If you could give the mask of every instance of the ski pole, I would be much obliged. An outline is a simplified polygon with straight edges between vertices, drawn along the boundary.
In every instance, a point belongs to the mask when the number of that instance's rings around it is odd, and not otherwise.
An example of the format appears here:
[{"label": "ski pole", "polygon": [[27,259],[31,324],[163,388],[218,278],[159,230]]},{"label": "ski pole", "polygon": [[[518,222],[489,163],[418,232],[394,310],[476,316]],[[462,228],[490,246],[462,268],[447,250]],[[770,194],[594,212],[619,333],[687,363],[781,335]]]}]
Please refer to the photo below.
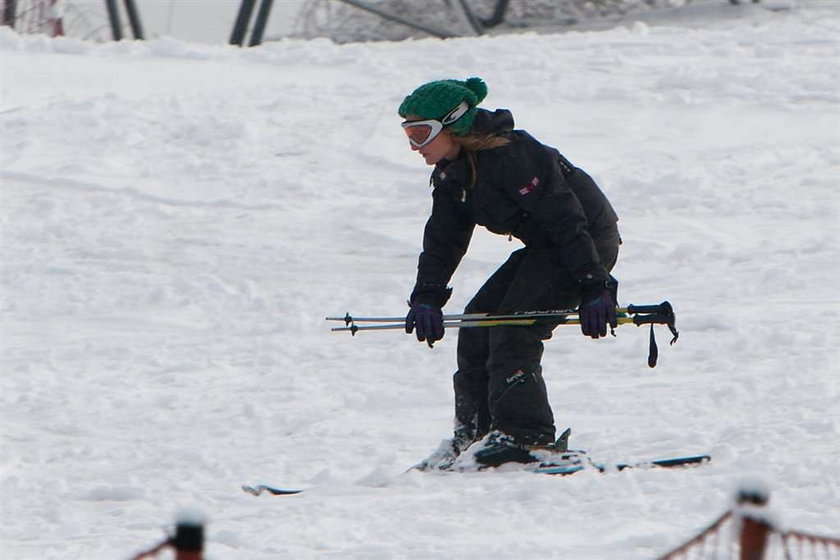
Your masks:
[{"label": "ski pole", "polygon": [[[451,314],[443,315],[443,320],[454,320],[461,321],[478,320],[527,319],[538,318],[542,319],[561,318],[578,315],[578,309],[524,311],[507,314],[480,313],[466,314]],[[664,319],[656,323],[666,323],[665,318],[674,314],[670,305],[667,301],[659,304],[645,305],[631,305],[616,308],[616,314],[620,317],[629,315],[656,314]],[[343,321],[347,327],[357,322],[366,323],[394,323],[405,320],[403,316],[388,316],[354,317],[347,312],[344,317],[326,317],[326,321]]]},{"label": "ski pole", "polygon": [[[541,323],[558,325],[569,325],[580,324],[579,312],[574,308],[564,310],[525,311],[506,314],[483,313],[448,315],[443,315],[443,328],[461,328],[515,326],[527,326]],[[658,351],[653,328],[653,324],[663,324],[668,327],[673,336],[669,344],[673,345],[680,336],[675,324],[675,315],[672,305],[667,301],[658,304],[632,305],[616,308],[617,324],[650,325],[650,336],[648,366],[655,367],[658,357]],[[336,332],[350,332],[352,336],[359,331],[394,330],[405,328],[404,317],[354,317],[347,312],[344,317],[327,317],[326,321],[341,321],[345,323],[345,327],[335,327],[330,330]]]},{"label": "ski pole", "polygon": [[[538,318],[529,318],[499,319],[494,318],[485,320],[445,320],[443,324],[444,328],[471,328],[507,326],[528,326],[536,324],[542,320]],[[358,331],[389,330],[405,329],[404,321],[400,323],[387,323],[371,325],[353,325],[342,327],[335,327],[331,328],[331,332],[350,332],[353,334]],[[636,324],[634,317],[621,316],[617,318],[617,324]],[[581,321],[577,318],[568,318],[560,322],[561,325],[579,325]]]},{"label": "ski pole", "polygon": [[[470,314],[455,314],[443,315],[443,320],[486,320],[509,319],[556,318],[560,318],[572,315],[578,316],[578,309],[569,309],[565,310],[553,310],[516,312],[509,314],[476,313]],[[356,317],[352,316],[348,313],[343,317],[326,317],[326,321],[343,321],[347,325],[357,322],[368,323],[368,322],[385,323],[404,321],[405,317],[390,316],[372,317]],[[629,308],[623,307],[617,307],[616,312],[619,316],[630,313]],[[658,306],[646,306],[646,308],[658,308]],[[647,311],[635,311],[635,313],[645,312]]]}]

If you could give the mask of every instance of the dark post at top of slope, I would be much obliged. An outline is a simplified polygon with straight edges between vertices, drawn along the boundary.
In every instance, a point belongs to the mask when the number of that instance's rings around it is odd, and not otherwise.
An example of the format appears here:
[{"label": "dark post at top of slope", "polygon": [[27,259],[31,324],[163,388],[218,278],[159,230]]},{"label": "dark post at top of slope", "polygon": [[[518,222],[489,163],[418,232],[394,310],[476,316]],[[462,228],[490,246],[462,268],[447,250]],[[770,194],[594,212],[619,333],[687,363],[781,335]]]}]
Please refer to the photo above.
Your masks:
[{"label": "dark post at top of slope", "polygon": [[242,46],[253,11],[256,0],[242,0],[237,16],[229,43],[233,45]]},{"label": "dark post at top of slope", "polygon": [[16,19],[17,5],[17,0],[6,0],[4,5],[1,24],[14,28]]},{"label": "dark post at top of slope", "polygon": [[262,0],[257,16],[249,45],[250,46],[256,46],[261,44],[267,23],[273,3],[273,0]]},{"label": "dark post at top of slope", "polygon": [[[237,15],[229,42],[230,45],[243,46],[251,20],[254,9],[256,6],[256,0],[242,0]],[[258,11],[257,16],[248,46],[256,46],[261,44],[272,6],[273,6],[273,0],[262,0]]]}]

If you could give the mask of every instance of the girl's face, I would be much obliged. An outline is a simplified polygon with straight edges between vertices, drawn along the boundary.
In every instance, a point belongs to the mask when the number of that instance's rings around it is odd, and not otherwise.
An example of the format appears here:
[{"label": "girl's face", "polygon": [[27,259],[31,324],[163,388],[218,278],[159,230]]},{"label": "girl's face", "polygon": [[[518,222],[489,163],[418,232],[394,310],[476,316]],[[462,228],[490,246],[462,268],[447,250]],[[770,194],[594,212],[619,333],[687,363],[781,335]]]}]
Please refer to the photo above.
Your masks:
[{"label": "girl's face", "polygon": [[453,160],[456,159],[460,151],[460,147],[456,142],[448,129],[444,129],[428,144],[419,148],[412,145],[411,150],[418,151],[428,165],[435,165],[443,159]]}]

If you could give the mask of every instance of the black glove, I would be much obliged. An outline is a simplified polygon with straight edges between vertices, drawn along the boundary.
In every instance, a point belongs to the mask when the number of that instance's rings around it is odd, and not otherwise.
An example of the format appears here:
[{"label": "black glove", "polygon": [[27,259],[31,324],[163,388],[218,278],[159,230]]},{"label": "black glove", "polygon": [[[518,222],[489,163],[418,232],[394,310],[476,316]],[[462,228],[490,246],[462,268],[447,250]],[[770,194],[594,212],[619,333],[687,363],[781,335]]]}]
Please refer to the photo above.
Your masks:
[{"label": "black glove", "polygon": [[594,339],[606,336],[608,323],[612,329],[617,327],[616,307],[617,303],[615,296],[617,284],[614,280],[610,280],[598,291],[594,292],[590,290],[584,290],[582,302],[578,310],[582,333]]},{"label": "black glove", "polygon": [[406,317],[405,324],[406,333],[412,333],[416,327],[416,336],[418,341],[426,341],[431,348],[434,342],[443,338],[444,334],[443,317],[441,308],[432,304],[415,302],[411,306],[411,308]]}]

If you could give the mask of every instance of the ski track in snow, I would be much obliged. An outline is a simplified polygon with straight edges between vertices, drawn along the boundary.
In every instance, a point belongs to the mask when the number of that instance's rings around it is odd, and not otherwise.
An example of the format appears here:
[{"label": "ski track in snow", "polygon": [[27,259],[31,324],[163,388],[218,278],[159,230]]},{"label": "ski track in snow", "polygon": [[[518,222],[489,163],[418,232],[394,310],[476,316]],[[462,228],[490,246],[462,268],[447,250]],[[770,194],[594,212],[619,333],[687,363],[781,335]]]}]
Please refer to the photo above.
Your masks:
[{"label": "ski track in snow", "polygon": [[[246,50],[161,40],[107,45],[18,36],[0,27],[2,208],[2,557],[7,558],[125,558],[157,541],[178,507],[189,504],[209,516],[207,553],[211,558],[651,558],[684,541],[725,509],[742,478],[759,477],[771,487],[773,509],[786,527],[837,536],[840,525],[840,382],[838,378],[838,178],[840,174],[840,3],[799,2],[778,13],[744,5],[731,17],[632,25],[595,32],[336,46],[327,41],[286,41]],[[455,332],[430,350],[402,333],[331,334],[322,318],[341,313],[400,315],[411,287],[430,199],[425,165],[408,149],[394,109],[413,87],[433,78],[483,76],[491,89],[485,107],[511,107],[519,124],[593,174],[617,208],[624,243],[617,268],[622,304],[673,302],[682,336],[674,348],[659,329],[660,364],[646,368],[647,330],[621,326],[616,339],[585,341],[574,328],[559,328],[545,350],[544,366],[558,427],[573,426],[572,445],[612,461],[712,452],[714,462],[700,469],[550,477],[510,471],[476,474],[400,474],[449,435]],[[516,244],[479,231],[452,284],[456,289],[447,310],[456,313]],[[239,491],[240,483],[312,488],[299,496],[256,499]]]}]

